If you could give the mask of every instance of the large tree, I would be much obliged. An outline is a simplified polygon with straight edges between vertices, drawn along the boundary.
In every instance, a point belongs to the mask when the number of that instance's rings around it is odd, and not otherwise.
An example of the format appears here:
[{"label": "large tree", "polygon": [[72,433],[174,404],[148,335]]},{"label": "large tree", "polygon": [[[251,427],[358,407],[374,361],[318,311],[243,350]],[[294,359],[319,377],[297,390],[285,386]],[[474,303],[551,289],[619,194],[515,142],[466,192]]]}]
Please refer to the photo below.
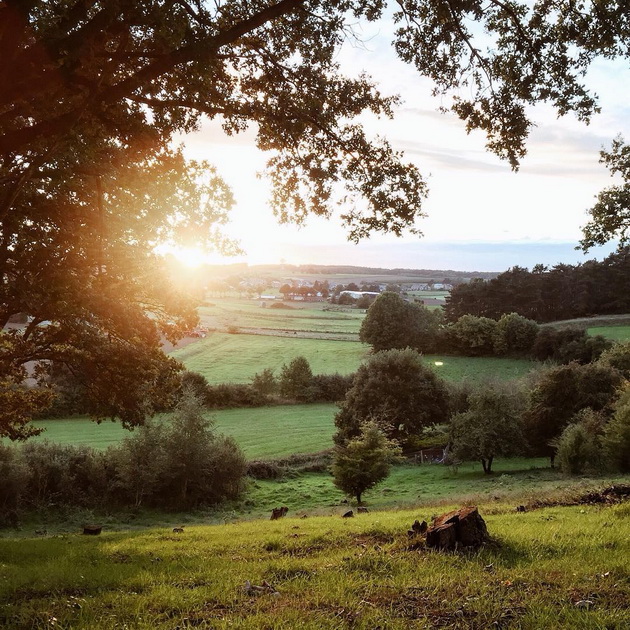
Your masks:
[{"label": "large tree", "polygon": [[381,351],[373,355],[359,367],[352,385],[334,420],[338,431],[334,438],[337,444],[343,445],[358,435],[363,424],[372,421],[376,422],[388,438],[396,440],[403,448],[410,446],[425,428],[445,422],[448,416],[448,392],[444,383],[431,368],[425,365],[417,352],[407,348]]},{"label": "large tree", "polygon": [[[353,22],[392,16],[396,29],[393,42],[399,56],[434,81],[436,91],[470,129],[482,129],[488,136],[488,148],[517,168],[532,123],[527,107],[538,102],[550,103],[560,115],[571,111],[587,122],[598,103],[579,80],[596,56],[628,56],[630,19],[625,2],[462,0],[412,0],[389,7],[385,1],[345,0],[131,0],[122,2],[98,0],[3,0],[0,7],[0,286],[3,293],[1,324],[17,311],[34,318],[24,338],[2,336],[0,388],[7,396],[20,388],[27,359],[52,360],[50,350],[63,351],[63,360],[79,374],[90,373],[96,416],[122,415],[131,424],[142,420],[144,394],[164,391],[163,382],[175,368],[158,356],[158,326],[182,331],[186,317],[165,288],[158,288],[149,239],[136,236],[147,225],[160,240],[182,214],[177,207],[154,213],[151,178],[171,161],[166,150],[175,133],[195,130],[203,117],[219,118],[228,134],[255,127],[258,147],[270,153],[267,171],[272,187],[272,202],[279,219],[302,221],[309,212],[329,217],[338,201],[350,239],[356,240],[376,231],[416,230],[426,189],[422,176],[383,140],[367,139],[356,117],[365,112],[389,116],[397,98],[381,95],[367,76],[344,77],[336,60],[341,44],[354,37]],[[142,173],[146,194],[127,195],[127,176]],[[106,381],[126,372],[140,375],[130,395],[121,377],[108,393]],[[199,225],[184,220],[202,236],[205,217]],[[9,433],[15,437],[21,432],[15,424]]]},{"label": "large tree", "polygon": [[371,304],[361,325],[359,336],[362,342],[370,344],[375,352],[397,348],[411,347],[420,351],[428,351],[434,347],[440,324],[440,315],[438,311],[433,312],[423,306],[407,302],[397,294],[390,291],[386,291],[378,296],[375,301]]}]

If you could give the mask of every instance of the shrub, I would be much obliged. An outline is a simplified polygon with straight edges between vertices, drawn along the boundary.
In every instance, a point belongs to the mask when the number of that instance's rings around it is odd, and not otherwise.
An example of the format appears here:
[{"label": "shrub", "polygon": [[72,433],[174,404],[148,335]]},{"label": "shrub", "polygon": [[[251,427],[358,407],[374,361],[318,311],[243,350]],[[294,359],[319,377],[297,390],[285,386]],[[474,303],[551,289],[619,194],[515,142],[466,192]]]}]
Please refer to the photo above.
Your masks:
[{"label": "shrub", "polygon": [[447,342],[453,351],[466,356],[490,356],[494,354],[494,346],[497,333],[497,321],[484,317],[479,317],[472,315],[463,315],[454,323],[447,327]]},{"label": "shrub", "polygon": [[205,396],[202,401],[207,407],[214,408],[249,407],[253,407],[262,406],[268,403],[268,398],[248,384],[226,384],[208,385]]},{"label": "shrub", "polygon": [[601,468],[602,458],[601,442],[593,424],[589,425],[588,416],[583,413],[575,421],[563,430],[561,436],[553,443],[557,450],[556,457],[560,469],[567,474],[581,474],[587,472],[595,472]]},{"label": "shrub", "polygon": [[110,496],[116,501],[126,505],[130,504],[137,507],[144,503],[152,504],[159,493],[162,474],[166,465],[166,454],[164,446],[165,434],[165,428],[161,423],[147,422],[143,427],[136,429],[132,435],[126,437],[120,445],[108,449],[107,456],[115,472],[112,481],[110,489]]},{"label": "shrub", "polygon": [[630,341],[622,343],[617,343],[603,352],[600,356],[598,360],[601,364],[610,366],[618,370],[626,379],[630,379]]},{"label": "shrub", "polygon": [[214,504],[226,499],[236,498],[244,488],[244,479],[246,471],[246,463],[243,453],[233,439],[215,435],[212,430],[212,422],[204,417],[202,404],[191,392],[187,392],[180,401],[164,437],[165,460],[159,491],[159,499],[171,507],[180,509],[203,505]]},{"label": "shrub", "polygon": [[496,355],[515,356],[522,356],[530,353],[535,342],[539,329],[538,324],[532,320],[526,318],[516,313],[503,314],[498,321],[496,327],[496,335],[494,343],[494,350]]},{"label": "shrub", "polygon": [[279,386],[272,369],[266,367],[262,372],[254,374],[251,385],[256,392],[262,396],[270,396],[277,392]]},{"label": "shrub", "polygon": [[336,374],[326,374],[314,375],[311,382],[310,397],[310,401],[338,402],[343,400],[349,390],[352,386],[355,374],[346,375]]},{"label": "shrub", "polygon": [[247,475],[255,479],[262,480],[277,479],[283,476],[286,472],[284,468],[274,461],[266,461],[263,460],[259,461],[250,461],[247,465]]},{"label": "shrub", "polygon": [[17,448],[5,446],[0,443],[0,525],[10,525],[10,522],[4,522],[8,516],[16,514],[19,510],[22,504],[23,495],[27,491],[29,474],[20,452]]},{"label": "shrub", "polygon": [[91,506],[101,504],[105,498],[107,487],[106,463],[104,455],[89,447],[62,445],[45,442],[41,443],[27,443],[20,448],[22,460],[28,471],[28,481],[24,494],[25,502],[34,507],[58,505]]},{"label": "shrub", "polygon": [[605,452],[605,456],[609,465],[613,470],[625,473],[630,472],[630,388],[627,387],[615,405],[615,411],[612,418],[605,428],[602,443]]}]

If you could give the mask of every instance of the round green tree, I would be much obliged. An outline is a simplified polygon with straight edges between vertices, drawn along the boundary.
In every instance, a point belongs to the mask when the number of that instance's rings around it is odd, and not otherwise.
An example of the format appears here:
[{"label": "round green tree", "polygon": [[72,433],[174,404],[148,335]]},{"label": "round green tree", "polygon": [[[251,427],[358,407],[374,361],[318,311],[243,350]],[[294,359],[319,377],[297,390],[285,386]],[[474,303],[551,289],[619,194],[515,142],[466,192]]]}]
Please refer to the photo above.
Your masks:
[{"label": "round green tree", "polygon": [[360,340],[371,345],[375,352],[392,349],[410,347],[424,352],[433,346],[439,326],[439,315],[434,313],[425,307],[407,302],[395,292],[387,291],[379,295],[369,308],[360,328]]},{"label": "round green tree", "polygon": [[335,437],[336,444],[345,444],[360,433],[360,426],[370,420],[375,421],[388,438],[396,440],[403,448],[408,446],[413,437],[420,435],[424,428],[445,422],[448,416],[448,393],[444,382],[428,367],[422,361],[421,357],[416,351],[409,349],[401,350],[395,349],[376,353],[358,369],[352,388],[348,392],[335,418],[338,431]]}]

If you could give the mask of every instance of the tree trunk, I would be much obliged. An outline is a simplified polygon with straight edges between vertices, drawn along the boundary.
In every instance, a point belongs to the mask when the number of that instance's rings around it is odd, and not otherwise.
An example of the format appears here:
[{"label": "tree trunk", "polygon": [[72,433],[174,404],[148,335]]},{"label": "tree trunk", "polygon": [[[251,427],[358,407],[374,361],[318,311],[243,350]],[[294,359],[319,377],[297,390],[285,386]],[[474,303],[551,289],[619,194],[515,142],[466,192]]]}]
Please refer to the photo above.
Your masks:
[{"label": "tree trunk", "polygon": [[483,470],[485,474],[488,474],[487,465],[486,466],[486,461],[484,458],[480,458],[482,459],[480,460],[482,464]]},{"label": "tree trunk", "polygon": [[360,505],[361,503],[361,497],[362,493],[361,492],[357,492],[356,494],[357,504]]},{"label": "tree trunk", "polygon": [[492,472],[491,468],[492,466],[493,460],[493,456],[492,456],[488,458],[487,469],[485,470],[486,474],[491,474]]}]

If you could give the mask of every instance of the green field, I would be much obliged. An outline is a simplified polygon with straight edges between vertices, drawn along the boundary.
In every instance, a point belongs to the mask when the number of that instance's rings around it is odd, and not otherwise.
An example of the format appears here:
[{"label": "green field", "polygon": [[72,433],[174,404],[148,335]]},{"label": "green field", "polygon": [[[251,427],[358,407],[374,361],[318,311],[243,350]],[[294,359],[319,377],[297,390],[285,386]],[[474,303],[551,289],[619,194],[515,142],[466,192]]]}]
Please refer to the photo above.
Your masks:
[{"label": "green field", "polygon": [[[362,320],[365,315],[365,311],[355,311],[348,309],[344,311],[324,310],[331,307],[326,303],[287,302],[258,300],[222,300],[215,300],[214,305],[199,308],[200,323],[210,328],[254,328],[303,332],[318,332],[351,334],[358,334]],[[272,308],[272,304],[278,306],[282,304],[288,308]],[[261,307],[262,302],[267,307]]]},{"label": "green field", "polygon": [[[307,405],[292,405],[256,408],[218,410],[205,414],[215,419],[217,432],[233,436],[244,450],[249,459],[281,457],[296,453],[306,453],[317,452],[331,447],[334,428],[333,418],[337,407],[332,404],[311,404]],[[129,432],[118,423],[105,422],[98,425],[87,418],[75,418],[46,420],[34,422],[33,426],[45,428],[45,432],[32,440],[47,440],[62,444],[85,445],[103,449],[122,440]]]},{"label": "green field", "polygon": [[[214,332],[204,339],[173,352],[172,356],[183,362],[187,369],[204,375],[211,384],[228,382],[241,383],[249,382],[254,374],[270,367],[278,376],[282,365],[301,355],[307,358],[314,374],[329,373],[348,374],[354,372],[369,355],[370,347],[359,342],[277,337],[265,335],[245,335]],[[477,381],[491,379],[506,380],[522,376],[535,367],[536,363],[528,360],[487,357],[465,357],[426,355],[425,360],[433,366],[436,361],[444,363],[435,369],[446,380],[460,380],[466,378]]]},{"label": "green field", "polygon": [[[456,501],[465,502],[481,502],[511,500],[516,504],[558,492],[564,493],[582,491],[596,483],[607,484],[624,481],[623,477],[601,477],[595,480],[566,477],[549,466],[549,458],[498,458],[493,465],[494,475],[485,475],[480,462],[467,462],[455,469],[440,464],[424,465],[404,464],[393,467],[389,476],[383,483],[364,494],[363,501],[372,509],[392,509],[403,506],[422,505],[432,505]],[[276,504],[286,505],[292,513],[316,512],[321,514],[338,513],[342,507],[343,493],[334,486],[331,476],[328,472],[303,474],[279,480],[256,480],[248,491],[246,509],[253,516],[265,514]]]},{"label": "green field", "polygon": [[588,335],[601,335],[607,338],[615,341],[624,342],[630,340],[630,326],[618,325],[616,326],[601,326],[591,327],[587,329]]},{"label": "green field", "polygon": [[214,332],[204,339],[173,352],[172,356],[184,363],[187,369],[200,373],[212,384],[229,382],[236,383],[249,382],[254,374],[270,367],[279,375],[281,366],[298,356],[306,356],[314,373],[337,373],[346,374],[354,372],[370,351],[369,346],[356,342],[254,335],[233,334]]},{"label": "green field", "polygon": [[[478,552],[443,553],[428,551],[406,534],[414,519],[426,519],[444,510],[432,508],[362,514],[351,520],[328,516],[270,521],[237,522],[219,526],[189,526],[179,535],[164,527],[130,533],[105,532],[97,538],[73,533],[41,539],[0,539],[0,626],[9,630],[40,628],[167,630],[190,628],[294,629],[370,629],[451,628],[606,629],[621,630],[630,627],[630,505],[553,507],[516,514],[512,504],[481,504],[479,509],[495,542]],[[271,586],[253,593],[247,584]]]}]

